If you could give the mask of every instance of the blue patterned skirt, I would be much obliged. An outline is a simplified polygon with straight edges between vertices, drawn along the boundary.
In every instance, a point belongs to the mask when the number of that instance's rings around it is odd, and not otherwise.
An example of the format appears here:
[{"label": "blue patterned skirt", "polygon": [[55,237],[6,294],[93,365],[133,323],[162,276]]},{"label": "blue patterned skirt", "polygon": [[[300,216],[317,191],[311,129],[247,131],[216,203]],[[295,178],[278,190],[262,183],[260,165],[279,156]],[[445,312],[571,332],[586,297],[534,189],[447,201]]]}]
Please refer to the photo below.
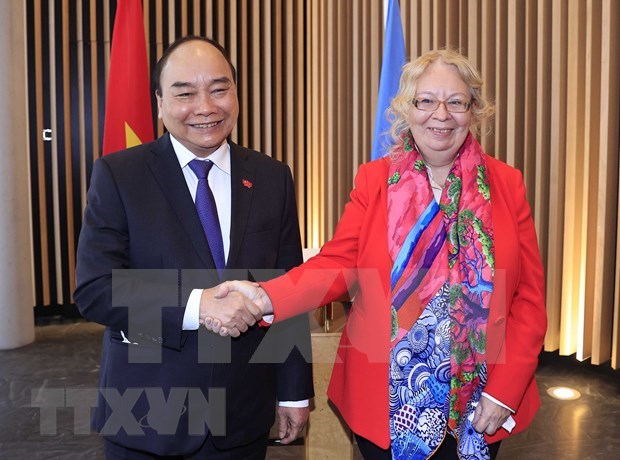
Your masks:
[{"label": "blue patterned skirt", "polygon": [[[391,350],[389,384],[390,426],[392,456],[394,460],[420,460],[429,458],[443,442],[444,436],[450,435],[458,439],[459,459],[476,460],[486,460],[490,458],[487,444],[482,434],[476,432],[467,418],[457,427],[457,434],[448,429],[450,378],[450,327],[448,286],[444,285],[429,303],[413,327]],[[467,406],[466,417],[474,411],[475,405],[479,400],[486,381],[486,364],[480,372],[481,384],[472,396]]]}]

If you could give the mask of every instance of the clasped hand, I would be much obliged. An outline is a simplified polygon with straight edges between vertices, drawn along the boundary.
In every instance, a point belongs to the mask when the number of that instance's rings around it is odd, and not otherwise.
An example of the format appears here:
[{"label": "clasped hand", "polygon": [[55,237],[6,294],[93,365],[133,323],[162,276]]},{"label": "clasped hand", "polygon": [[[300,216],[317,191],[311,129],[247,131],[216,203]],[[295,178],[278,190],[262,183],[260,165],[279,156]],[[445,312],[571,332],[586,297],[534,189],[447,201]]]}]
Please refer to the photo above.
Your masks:
[{"label": "clasped hand", "polygon": [[228,336],[237,337],[251,326],[262,319],[264,315],[272,313],[272,306],[269,298],[263,289],[256,283],[245,281],[227,281],[213,288],[203,290],[200,302],[199,322],[209,330],[222,336]]}]

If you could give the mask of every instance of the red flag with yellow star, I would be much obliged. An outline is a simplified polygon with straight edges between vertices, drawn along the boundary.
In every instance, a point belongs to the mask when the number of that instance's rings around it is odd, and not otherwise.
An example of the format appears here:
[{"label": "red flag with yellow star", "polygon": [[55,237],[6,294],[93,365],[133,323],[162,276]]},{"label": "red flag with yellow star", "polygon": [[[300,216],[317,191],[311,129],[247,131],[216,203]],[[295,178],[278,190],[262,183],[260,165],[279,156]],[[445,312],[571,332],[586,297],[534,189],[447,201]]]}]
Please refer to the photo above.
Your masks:
[{"label": "red flag with yellow star", "polygon": [[103,147],[103,155],[154,140],[148,66],[141,0],[118,0],[113,31],[105,117]]}]

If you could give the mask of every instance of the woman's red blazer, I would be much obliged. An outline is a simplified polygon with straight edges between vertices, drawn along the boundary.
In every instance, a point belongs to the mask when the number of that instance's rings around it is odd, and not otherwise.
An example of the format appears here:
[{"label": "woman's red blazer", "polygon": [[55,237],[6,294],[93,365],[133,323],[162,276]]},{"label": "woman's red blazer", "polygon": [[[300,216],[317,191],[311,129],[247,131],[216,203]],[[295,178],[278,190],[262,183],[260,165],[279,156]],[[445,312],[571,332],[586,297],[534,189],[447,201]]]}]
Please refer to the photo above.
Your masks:
[{"label": "woman's red blazer", "polygon": [[[390,273],[392,266],[387,243],[387,187],[389,159],[383,158],[360,166],[353,190],[332,239],[323,246],[319,254],[280,278],[261,284],[272,300],[276,322],[320,306],[349,294],[354,300],[341,340],[327,393],[353,431],[386,449],[389,445],[388,365],[390,345]],[[533,221],[521,173],[517,170],[487,155],[490,183],[496,266],[493,292],[487,328],[487,350],[488,380],[485,392],[515,410],[515,433],[524,430],[532,420],[540,404],[534,376],[546,329],[544,275]],[[500,440],[509,434],[501,428],[496,434],[486,438],[490,442]]]}]

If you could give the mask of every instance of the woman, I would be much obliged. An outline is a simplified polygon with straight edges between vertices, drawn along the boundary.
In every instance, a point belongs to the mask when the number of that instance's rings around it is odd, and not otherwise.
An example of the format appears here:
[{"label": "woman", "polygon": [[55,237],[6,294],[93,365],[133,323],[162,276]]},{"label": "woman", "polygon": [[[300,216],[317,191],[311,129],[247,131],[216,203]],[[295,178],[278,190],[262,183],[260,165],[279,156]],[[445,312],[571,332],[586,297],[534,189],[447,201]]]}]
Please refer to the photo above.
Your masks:
[{"label": "woman", "polygon": [[[485,154],[471,132],[493,113],[481,91],[482,79],[464,56],[450,50],[431,51],[404,66],[398,94],[390,107],[394,145],[388,157],[362,165],[333,239],[325,244],[318,255],[280,278],[258,285],[238,282],[226,283],[220,294],[241,289],[267,314],[273,312],[277,322],[351,293],[355,299],[341,341],[328,393],[355,434],[365,459],[410,459],[439,458],[494,459],[501,439],[526,429],[540,405],[534,375],[546,328],[543,270],[521,172]],[[223,334],[231,332],[215,321],[211,327]]]}]

